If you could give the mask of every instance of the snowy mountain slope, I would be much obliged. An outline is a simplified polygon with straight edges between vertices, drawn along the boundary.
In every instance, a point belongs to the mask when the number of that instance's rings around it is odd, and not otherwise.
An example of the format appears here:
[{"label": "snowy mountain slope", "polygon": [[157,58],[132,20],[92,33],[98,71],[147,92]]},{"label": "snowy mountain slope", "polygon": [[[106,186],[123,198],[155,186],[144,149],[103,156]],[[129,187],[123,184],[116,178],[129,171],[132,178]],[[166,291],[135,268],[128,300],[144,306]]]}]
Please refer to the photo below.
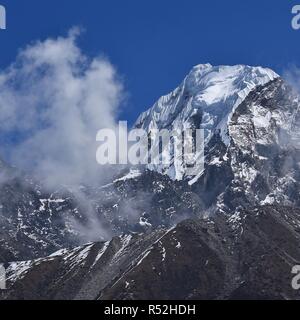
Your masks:
[{"label": "snowy mountain slope", "polygon": [[74,188],[62,188],[51,192],[12,169],[8,167],[3,171],[11,172],[11,176],[6,178],[0,186],[0,262],[5,263],[11,261],[38,258],[48,255],[57,249],[74,247],[88,241],[108,239],[115,235],[119,235],[130,232],[147,232],[158,227],[169,227],[188,217],[195,217],[202,213],[202,201],[197,195],[193,193],[188,185],[180,182],[174,182],[167,177],[154,172],[133,170],[120,174],[112,183],[97,187],[80,186],[80,193]]},{"label": "snowy mountain slope", "polygon": [[[244,100],[252,90],[280,77],[272,70],[259,67],[252,67],[240,65],[234,66],[213,66],[209,64],[195,66],[184,80],[182,84],[171,93],[162,97],[147,111],[141,114],[136,122],[135,127],[144,129],[148,132],[154,129],[167,129],[171,131],[175,129],[198,128],[204,129],[205,133],[205,144],[207,144],[213,136],[216,131],[220,131],[223,142],[227,145],[231,142],[228,133],[228,124],[236,109]],[[166,173],[173,179],[182,180],[185,175],[185,169],[181,165],[168,167],[160,165],[149,165],[149,168],[162,173]]]},{"label": "snowy mountain slope", "polygon": [[133,234],[115,238],[105,243],[93,243],[71,250],[62,250],[46,258],[27,262],[11,263],[8,269],[8,290],[3,292],[2,299],[76,299],[103,300],[162,299],[166,300],[185,299],[300,299],[299,292],[291,288],[291,267],[300,261],[299,241],[300,219],[300,211],[289,207],[265,206],[249,211],[243,211],[239,215],[229,216],[223,214],[204,219],[184,221],[172,229],[158,229],[148,234]]},{"label": "snowy mountain slope", "polygon": [[184,182],[176,181],[172,181],[167,175],[163,175],[149,170],[145,171],[141,169],[140,171],[134,170],[133,173],[124,173],[111,184],[88,191],[90,201],[94,203],[95,210],[98,216],[103,218],[106,224],[110,226],[113,234],[117,235],[130,232],[146,232],[161,227],[170,227],[188,217],[197,217],[202,215],[204,207],[201,198],[193,192],[190,186]]},{"label": "snowy mountain slope", "polygon": [[184,164],[173,163],[169,166],[155,165],[147,165],[148,169],[169,175],[171,179],[186,181],[192,186],[192,190],[206,203],[206,208],[214,207],[227,212],[234,211],[240,206],[245,207],[262,204],[273,203],[281,203],[287,205],[299,205],[299,182],[300,100],[298,95],[273,71],[259,67],[239,66],[224,66],[214,67],[210,65],[200,65],[193,68],[181,85],[170,94],[161,98],[152,108],[142,114],[136,122],[136,126],[151,131],[152,129],[201,128],[205,130],[205,162],[204,171],[199,172],[197,176],[187,176]]},{"label": "snowy mountain slope", "polygon": [[0,261],[3,263],[17,259],[25,259],[45,256],[54,251],[60,248],[73,246],[79,244],[77,235],[74,230],[68,227],[68,220],[71,216],[79,218],[79,214],[76,210],[75,200],[71,198],[71,195],[63,192],[49,192],[35,181],[29,178],[17,170],[8,166],[0,168],[0,173],[2,178],[0,186]]},{"label": "snowy mountain slope", "polygon": [[[112,240],[104,243],[92,243],[70,250],[60,250],[48,257],[31,261],[18,262],[10,264],[7,270],[7,277],[9,285],[15,288],[19,297],[24,297],[24,290],[27,291],[26,284],[31,283],[31,297],[28,299],[39,299],[45,297],[52,299],[96,299],[102,289],[123,272],[135,265],[139,263],[143,256],[145,251],[150,249],[151,245],[165,235],[168,230],[158,230],[150,234],[144,235],[131,234],[113,238]],[[36,277],[32,283],[31,275],[33,271]],[[40,276],[44,278],[41,282]]]}]

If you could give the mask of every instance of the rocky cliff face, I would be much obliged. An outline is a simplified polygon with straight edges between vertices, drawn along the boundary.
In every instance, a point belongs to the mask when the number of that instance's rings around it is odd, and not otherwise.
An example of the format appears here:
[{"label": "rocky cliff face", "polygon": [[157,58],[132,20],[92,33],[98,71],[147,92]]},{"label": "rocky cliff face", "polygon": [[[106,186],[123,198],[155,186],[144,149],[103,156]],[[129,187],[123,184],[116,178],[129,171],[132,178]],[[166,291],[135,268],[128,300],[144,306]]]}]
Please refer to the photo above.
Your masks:
[{"label": "rocky cliff face", "polygon": [[[281,79],[277,79],[251,92],[237,108],[228,125],[228,132],[230,136],[230,144],[225,146],[217,132],[214,138],[207,146],[206,159],[206,169],[192,187],[197,194],[210,194],[210,197],[206,197],[208,206],[215,205],[218,211],[234,212],[238,207],[250,207],[254,205],[279,204],[299,206],[299,147],[298,143],[299,135],[299,99]],[[221,186],[218,182],[222,176]]]}]

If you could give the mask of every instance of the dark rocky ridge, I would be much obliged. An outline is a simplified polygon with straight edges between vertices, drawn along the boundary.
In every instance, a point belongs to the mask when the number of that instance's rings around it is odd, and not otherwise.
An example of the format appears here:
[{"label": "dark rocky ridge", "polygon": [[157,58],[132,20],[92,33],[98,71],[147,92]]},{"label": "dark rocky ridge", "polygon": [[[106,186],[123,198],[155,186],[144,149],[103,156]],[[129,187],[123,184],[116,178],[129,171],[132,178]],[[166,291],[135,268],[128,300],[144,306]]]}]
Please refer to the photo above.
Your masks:
[{"label": "dark rocky ridge", "polygon": [[[55,256],[30,262],[26,269],[21,265],[8,272],[8,277],[18,274],[17,279],[9,280],[9,290],[3,293],[3,299],[164,299],[300,299],[300,293],[291,287],[292,275],[291,270],[294,265],[300,262],[300,210],[288,207],[266,206],[241,212],[234,217],[219,215],[207,219],[187,220],[168,230],[161,229],[154,231],[147,235],[136,235],[113,239],[109,244],[95,243],[70,251],[59,253]],[[97,259],[99,252],[103,254]]]}]

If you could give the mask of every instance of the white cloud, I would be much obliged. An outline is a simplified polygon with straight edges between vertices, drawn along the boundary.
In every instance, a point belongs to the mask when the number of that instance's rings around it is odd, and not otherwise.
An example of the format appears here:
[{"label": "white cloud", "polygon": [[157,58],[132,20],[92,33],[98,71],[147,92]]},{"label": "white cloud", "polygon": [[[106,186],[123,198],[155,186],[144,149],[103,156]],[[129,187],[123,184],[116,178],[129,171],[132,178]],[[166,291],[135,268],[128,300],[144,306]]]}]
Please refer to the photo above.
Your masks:
[{"label": "white cloud", "polygon": [[26,170],[33,170],[41,179],[45,179],[50,185],[65,184],[92,183],[104,172],[96,161],[96,133],[100,128],[115,127],[115,120],[120,103],[124,95],[123,88],[115,69],[106,58],[101,56],[91,59],[84,55],[79,48],[76,42],[79,32],[76,28],[69,32],[68,37],[61,37],[31,44],[20,52],[15,62],[8,68],[0,72],[0,134],[2,138],[14,136],[17,143],[1,147],[6,156],[17,166]]},{"label": "white cloud", "polygon": [[288,83],[290,85],[299,93],[300,91],[300,70],[297,66],[293,65],[290,65],[289,67],[285,69],[283,73],[283,77]]}]

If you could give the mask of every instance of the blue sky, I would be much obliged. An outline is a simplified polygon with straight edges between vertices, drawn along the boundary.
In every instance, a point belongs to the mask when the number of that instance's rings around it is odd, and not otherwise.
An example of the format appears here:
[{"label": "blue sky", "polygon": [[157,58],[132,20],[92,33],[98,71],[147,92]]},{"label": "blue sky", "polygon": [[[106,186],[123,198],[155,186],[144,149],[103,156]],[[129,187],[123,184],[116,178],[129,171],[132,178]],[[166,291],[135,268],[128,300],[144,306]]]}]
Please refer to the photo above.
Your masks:
[{"label": "blue sky", "polygon": [[84,1],[66,0],[0,0],[0,4],[5,5],[7,10],[7,31],[0,31],[0,68],[4,67],[14,60],[19,48],[23,47],[34,40],[65,35],[70,27],[79,25],[86,29],[80,40],[80,46],[86,54],[93,56],[104,53],[117,68],[123,78],[127,91],[130,95],[121,118],[133,122],[139,113],[153,104],[159,96],[168,92],[180,83],[193,65],[209,62],[214,65],[223,64],[244,64],[268,66],[280,73],[291,64],[300,65],[300,31],[296,31],[291,28],[291,9],[298,1],[278,0],[255,0],[249,1],[225,0],[188,0],[184,1],[170,0],[88,0]]}]

